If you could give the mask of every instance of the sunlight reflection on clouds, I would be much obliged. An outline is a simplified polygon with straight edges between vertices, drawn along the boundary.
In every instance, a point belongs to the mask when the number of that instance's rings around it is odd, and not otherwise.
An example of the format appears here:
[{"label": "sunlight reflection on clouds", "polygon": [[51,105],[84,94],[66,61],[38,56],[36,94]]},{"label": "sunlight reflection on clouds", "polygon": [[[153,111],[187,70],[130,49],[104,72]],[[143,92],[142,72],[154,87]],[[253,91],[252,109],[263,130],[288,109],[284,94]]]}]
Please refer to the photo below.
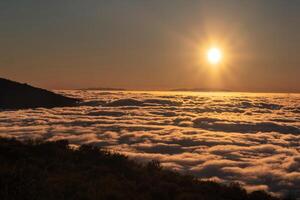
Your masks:
[{"label": "sunlight reflection on clouds", "polygon": [[272,192],[279,192],[294,191],[299,193],[300,175],[300,115],[300,95],[275,94],[205,93],[119,92],[89,91],[58,91],[66,95],[82,98],[84,102],[78,107],[73,107],[46,109],[41,108],[15,111],[0,111],[0,135],[6,137],[16,137],[20,139],[38,139],[51,140],[68,139],[73,144],[92,144],[109,148],[126,154],[133,158],[140,160],[159,159],[164,166],[187,173],[191,173],[202,178],[223,181],[238,181],[244,185],[250,190],[259,189],[266,189]]}]

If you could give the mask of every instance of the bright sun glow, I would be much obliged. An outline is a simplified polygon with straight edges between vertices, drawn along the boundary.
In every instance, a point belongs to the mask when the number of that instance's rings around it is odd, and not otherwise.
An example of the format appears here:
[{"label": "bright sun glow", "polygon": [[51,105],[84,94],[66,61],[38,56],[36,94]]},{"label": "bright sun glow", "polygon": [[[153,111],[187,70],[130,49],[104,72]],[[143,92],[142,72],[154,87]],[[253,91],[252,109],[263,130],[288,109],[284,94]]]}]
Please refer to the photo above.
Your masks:
[{"label": "bright sun glow", "polygon": [[214,48],[210,48],[207,53],[207,58],[209,62],[210,63],[215,65],[216,64],[217,64],[221,61],[222,57],[222,53],[220,49],[219,48],[213,47]]}]

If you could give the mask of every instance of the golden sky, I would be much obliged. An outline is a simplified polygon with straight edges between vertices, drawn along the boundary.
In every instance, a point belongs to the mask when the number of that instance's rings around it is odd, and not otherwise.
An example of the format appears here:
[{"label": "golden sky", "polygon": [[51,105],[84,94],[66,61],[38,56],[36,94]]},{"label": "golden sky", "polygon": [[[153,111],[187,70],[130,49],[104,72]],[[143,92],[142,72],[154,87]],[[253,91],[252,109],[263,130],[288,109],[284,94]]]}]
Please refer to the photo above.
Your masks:
[{"label": "golden sky", "polygon": [[[13,0],[0,2],[1,17],[0,24],[0,76],[52,89],[99,87],[113,87],[143,90],[160,90],[180,88],[199,88],[226,89],[236,91],[283,92],[300,92],[300,25],[300,1],[265,0],[243,1],[238,0],[210,1],[186,1],[174,0],[170,1],[124,0],[101,1],[57,0],[45,2],[35,0],[22,1]],[[205,57],[210,46],[218,46],[222,52],[222,59],[218,66],[211,66]]]}]

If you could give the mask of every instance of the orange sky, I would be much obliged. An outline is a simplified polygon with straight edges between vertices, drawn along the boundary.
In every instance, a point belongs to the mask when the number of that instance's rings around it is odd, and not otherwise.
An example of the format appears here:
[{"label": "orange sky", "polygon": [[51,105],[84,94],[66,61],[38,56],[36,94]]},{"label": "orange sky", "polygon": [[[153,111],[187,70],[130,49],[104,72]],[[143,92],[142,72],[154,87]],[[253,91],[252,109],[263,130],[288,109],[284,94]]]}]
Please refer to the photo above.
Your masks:
[{"label": "orange sky", "polygon": [[[1,12],[0,31],[0,54],[0,76],[52,89],[67,88],[110,87],[145,90],[159,90],[179,88],[211,88],[226,89],[235,91],[284,92],[300,92],[300,25],[300,1],[262,0],[251,1],[230,0],[224,1],[148,1],[144,0],[136,1],[78,1],[55,1],[43,2],[30,0],[25,2],[13,0],[0,3]],[[213,44],[217,44],[224,52],[224,60],[219,67],[213,68],[208,64],[204,56],[208,47]]]}]

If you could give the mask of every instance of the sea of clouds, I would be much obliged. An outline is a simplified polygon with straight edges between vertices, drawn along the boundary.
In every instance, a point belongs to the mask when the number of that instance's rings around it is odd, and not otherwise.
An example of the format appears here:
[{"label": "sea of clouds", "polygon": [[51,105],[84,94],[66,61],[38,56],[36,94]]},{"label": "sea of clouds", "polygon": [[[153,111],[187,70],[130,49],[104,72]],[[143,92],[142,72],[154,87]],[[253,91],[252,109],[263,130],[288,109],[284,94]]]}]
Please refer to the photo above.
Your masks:
[{"label": "sea of clouds", "polygon": [[85,91],[76,90],[72,91],[57,91],[65,95],[83,99],[81,106],[49,109],[39,108],[35,109],[0,111],[0,137],[15,137],[21,139],[34,139],[53,140],[68,139],[73,145],[86,144],[93,144],[126,154],[132,158],[144,161],[145,160],[158,159],[166,167],[185,173],[191,173],[203,179],[211,179],[222,182],[238,181],[249,190],[263,189],[275,193],[290,193],[300,197],[300,94],[266,94],[244,93],[207,93],[151,92]]}]

